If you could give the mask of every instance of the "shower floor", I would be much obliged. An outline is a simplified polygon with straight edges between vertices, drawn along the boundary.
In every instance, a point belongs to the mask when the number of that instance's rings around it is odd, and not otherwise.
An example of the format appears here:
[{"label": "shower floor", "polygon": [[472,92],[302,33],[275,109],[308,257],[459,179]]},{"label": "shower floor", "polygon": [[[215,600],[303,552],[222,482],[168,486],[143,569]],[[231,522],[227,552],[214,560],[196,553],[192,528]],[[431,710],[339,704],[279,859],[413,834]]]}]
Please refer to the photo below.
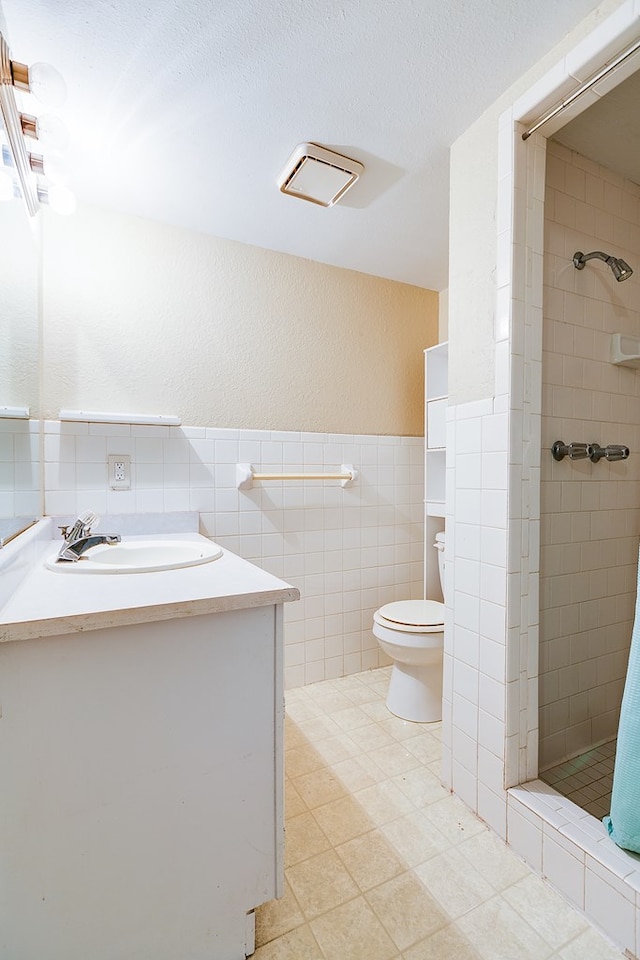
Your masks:
[{"label": "shower floor", "polygon": [[599,820],[610,813],[610,806],[614,763],[616,748],[615,739],[540,773],[540,779]]}]

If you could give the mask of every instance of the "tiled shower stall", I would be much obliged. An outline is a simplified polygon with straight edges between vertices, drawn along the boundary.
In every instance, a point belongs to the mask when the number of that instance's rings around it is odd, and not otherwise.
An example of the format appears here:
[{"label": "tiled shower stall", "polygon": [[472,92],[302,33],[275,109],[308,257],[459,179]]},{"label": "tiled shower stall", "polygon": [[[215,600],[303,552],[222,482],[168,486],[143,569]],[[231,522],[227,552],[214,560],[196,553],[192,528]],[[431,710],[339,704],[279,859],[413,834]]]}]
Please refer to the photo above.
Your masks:
[{"label": "tiled shower stall", "polygon": [[[545,245],[541,493],[540,636],[540,770],[546,769],[616,736],[630,642],[636,589],[640,508],[640,379],[635,369],[611,363],[610,356],[612,334],[637,336],[640,331],[640,303],[637,271],[640,267],[640,187],[553,141],[548,144],[545,210]],[[553,460],[549,448],[557,440],[627,445],[633,454],[625,461]],[[619,284],[605,263],[594,259],[578,272],[572,263],[573,253],[600,250],[620,256],[636,266],[636,275]]]}]

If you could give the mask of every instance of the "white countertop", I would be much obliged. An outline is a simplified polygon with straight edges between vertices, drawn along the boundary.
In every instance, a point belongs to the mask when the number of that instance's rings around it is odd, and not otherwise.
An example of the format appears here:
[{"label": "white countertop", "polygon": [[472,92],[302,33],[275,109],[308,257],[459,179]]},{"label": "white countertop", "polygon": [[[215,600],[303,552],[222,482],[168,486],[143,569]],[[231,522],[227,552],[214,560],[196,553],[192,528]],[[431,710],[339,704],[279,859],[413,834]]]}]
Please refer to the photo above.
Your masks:
[{"label": "white countertop", "polygon": [[[58,551],[60,541],[40,538],[29,543],[30,557],[29,570],[0,611],[0,642],[23,640],[112,627],[231,611],[298,600],[299,590],[225,549],[221,557],[210,562],[181,569],[142,573],[94,575],[46,569],[43,562]],[[162,534],[162,539],[205,540],[197,533]],[[148,536],[127,539],[153,539]]]}]

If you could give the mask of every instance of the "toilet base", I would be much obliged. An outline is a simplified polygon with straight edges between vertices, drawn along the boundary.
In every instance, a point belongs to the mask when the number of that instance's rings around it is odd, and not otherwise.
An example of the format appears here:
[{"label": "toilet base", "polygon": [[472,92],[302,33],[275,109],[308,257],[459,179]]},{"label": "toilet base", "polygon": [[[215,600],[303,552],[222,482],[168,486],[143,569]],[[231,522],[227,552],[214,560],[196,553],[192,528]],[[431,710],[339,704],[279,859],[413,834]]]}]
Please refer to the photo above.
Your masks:
[{"label": "toilet base", "polygon": [[386,702],[388,710],[399,718],[410,721],[423,723],[436,722],[442,720],[442,669],[432,666],[411,666],[403,663],[395,662],[392,669]]}]

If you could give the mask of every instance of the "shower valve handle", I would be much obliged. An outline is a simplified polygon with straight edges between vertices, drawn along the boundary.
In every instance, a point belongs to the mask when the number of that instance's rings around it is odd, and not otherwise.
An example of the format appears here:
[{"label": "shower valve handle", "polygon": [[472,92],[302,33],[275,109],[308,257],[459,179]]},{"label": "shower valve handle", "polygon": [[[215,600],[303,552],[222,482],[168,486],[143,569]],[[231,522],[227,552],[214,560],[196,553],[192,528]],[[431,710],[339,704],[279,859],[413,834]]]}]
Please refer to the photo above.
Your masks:
[{"label": "shower valve handle", "polygon": [[572,460],[587,459],[591,454],[591,444],[573,442],[566,445],[562,440],[556,440],[552,446],[552,455],[556,461],[561,461],[566,455]]},{"label": "shower valve handle", "polygon": [[591,450],[590,459],[594,462],[599,462],[603,457],[610,462],[627,459],[629,455],[629,448],[623,445],[613,444],[602,447],[596,443],[589,444]]},{"label": "shower valve handle", "polygon": [[630,451],[627,446],[616,444],[610,444],[604,449],[604,454],[607,461],[616,461],[628,459]]}]

